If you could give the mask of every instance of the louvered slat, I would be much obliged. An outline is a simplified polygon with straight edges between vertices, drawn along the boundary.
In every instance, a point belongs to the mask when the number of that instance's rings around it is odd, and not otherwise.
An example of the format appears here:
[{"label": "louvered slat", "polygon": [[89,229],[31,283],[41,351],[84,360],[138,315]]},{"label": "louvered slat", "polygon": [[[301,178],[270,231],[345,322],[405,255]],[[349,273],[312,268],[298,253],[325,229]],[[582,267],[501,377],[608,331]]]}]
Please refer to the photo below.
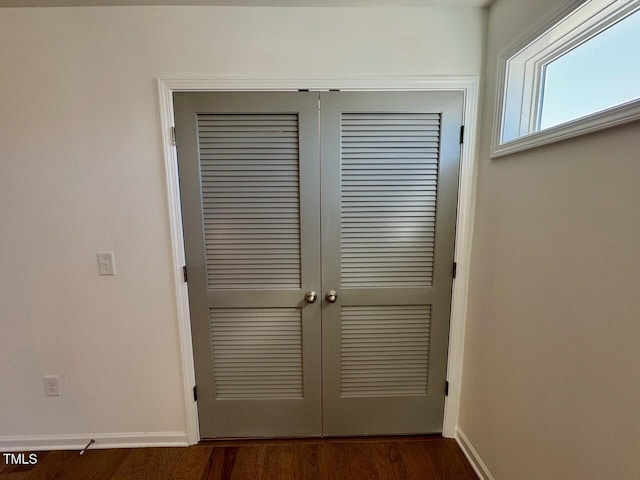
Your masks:
[{"label": "louvered slat", "polygon": [[302,398],[302,346],[301,311],[297,308],[233,308],[223,309],[211,308],[210,313],[216,398],[225,399]]},{"label": "louvered slat", "polygon": [[409,306],[388,306],[342,307],[341,338],[341,396],[346,397],[412,395],[425,395],[427,390],[430,314],[432,308],[428,305],[413,305]]},{"label": "louvered slat", "polygon": [[[341,278],[343,287],[357,288],[407,286],[430,286],[432,282],[440,124],[440,114],[405,113],[343,113],[341,119]],[[415,258],[415,262],[407,261],[408,256]],[[366,260],[374,256],[375,263]]]},{"label": "louvered slat", "polygon": [[299,287],[301,282],[298,135],[298,114],[198,114],[197,119],[205,240],[207,281],[209,289],[279,289]]}]

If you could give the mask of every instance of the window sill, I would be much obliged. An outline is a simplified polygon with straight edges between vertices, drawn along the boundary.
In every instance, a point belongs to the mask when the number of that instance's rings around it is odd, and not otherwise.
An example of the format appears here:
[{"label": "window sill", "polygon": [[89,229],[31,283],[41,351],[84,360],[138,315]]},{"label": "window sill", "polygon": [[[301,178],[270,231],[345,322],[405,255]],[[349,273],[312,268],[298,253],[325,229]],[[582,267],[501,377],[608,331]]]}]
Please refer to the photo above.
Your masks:
[{"label": "window sill", "polygon": [[619,125],[640,120],[640,99],[627,103],[550,128],[523,136],[511,141],[496,145],[495,136],[490,156],[493,159],[519,152],[565,140]]}]

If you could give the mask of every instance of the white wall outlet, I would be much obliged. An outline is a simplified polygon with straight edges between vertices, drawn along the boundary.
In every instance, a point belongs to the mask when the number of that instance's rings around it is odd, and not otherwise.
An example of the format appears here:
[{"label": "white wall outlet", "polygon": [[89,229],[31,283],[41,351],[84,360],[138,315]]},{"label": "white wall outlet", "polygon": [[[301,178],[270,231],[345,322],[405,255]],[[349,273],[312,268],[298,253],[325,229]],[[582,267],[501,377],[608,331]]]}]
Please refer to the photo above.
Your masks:
[{"label": "white wall outlet", "polygon": [[43,377],[45,390],[45,396],[60,396],[60,393],[58,381],[58,376],[48,375]]},{"label": "white wall outlet", "polygon": [[100,275],[115,275],[115,267],[114,256],[113,252],[98,252],[99,272]]}]

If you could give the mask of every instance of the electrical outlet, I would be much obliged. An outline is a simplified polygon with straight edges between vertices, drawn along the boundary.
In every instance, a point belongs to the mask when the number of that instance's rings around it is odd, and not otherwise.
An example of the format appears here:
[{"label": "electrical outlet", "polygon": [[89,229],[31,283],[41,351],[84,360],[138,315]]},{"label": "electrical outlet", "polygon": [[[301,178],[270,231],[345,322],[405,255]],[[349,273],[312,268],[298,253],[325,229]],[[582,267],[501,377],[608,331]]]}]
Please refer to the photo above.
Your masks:
[{"label": "electrical outlet", "polygon": [[115,275],[115,267],[114,256],[113,252],[98,252],[99,272],[100,275]]},{"label": "electrical outlet", "polygon": [[60,396],[60,392],[58,382],[58,376],[43,376],[45,391],[45,396]]}]

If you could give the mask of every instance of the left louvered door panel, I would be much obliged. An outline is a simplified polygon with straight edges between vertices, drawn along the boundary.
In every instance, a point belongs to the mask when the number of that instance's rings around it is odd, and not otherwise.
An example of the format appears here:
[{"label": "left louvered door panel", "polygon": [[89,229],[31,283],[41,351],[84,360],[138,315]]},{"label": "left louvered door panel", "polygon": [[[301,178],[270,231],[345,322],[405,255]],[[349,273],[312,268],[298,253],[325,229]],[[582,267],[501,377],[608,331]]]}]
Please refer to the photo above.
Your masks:
[{"label": "left louvered door panel", "polygon": [[310,304],[304,301],[305,290],[320,290],[319,178],[317,93],[221,93],[191,94],[174,94],[178,157],[196,373],[201,437],[317,436],[321,434],[320,303]]},{"label": "left louvered door panel", "polygon": [[299,288],[301,279],[300,258],[300,211],[298,114],[276,114],[262,115],[198,114],[197,119],[206,255],[207,285],[208,289],[276,289]]}]

